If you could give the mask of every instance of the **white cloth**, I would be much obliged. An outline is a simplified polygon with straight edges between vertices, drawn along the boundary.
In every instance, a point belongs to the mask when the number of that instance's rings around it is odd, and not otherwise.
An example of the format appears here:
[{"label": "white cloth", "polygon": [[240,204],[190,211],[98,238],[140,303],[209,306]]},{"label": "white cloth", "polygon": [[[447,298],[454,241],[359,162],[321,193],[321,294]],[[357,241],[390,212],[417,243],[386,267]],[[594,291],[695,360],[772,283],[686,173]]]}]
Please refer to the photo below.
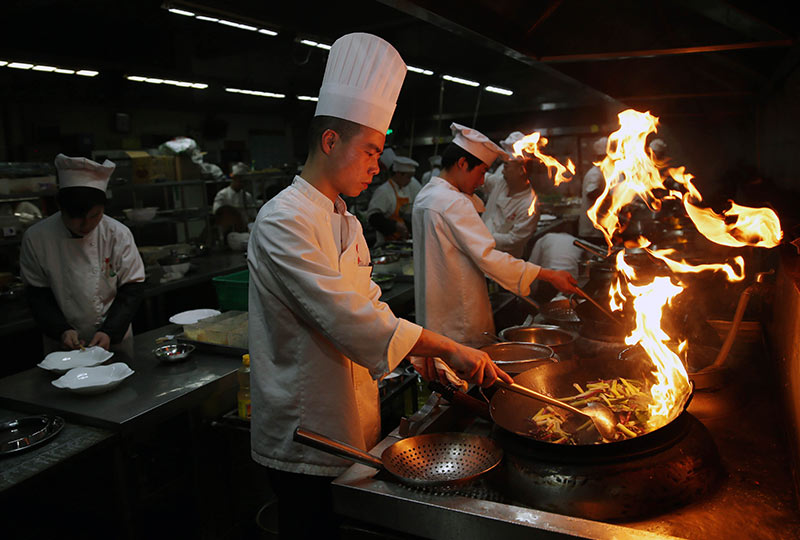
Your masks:
[{"label": "white cloth", "polygon": [[374,35],[363,33],[350,33],[336,40],[329,52],[324,75],[314,116],[324,115],[345,119],[371,128],[381,133],[387,133],[395,108],[398,96],[408,68],[399,54],[388,42]]},{"label": "white cloth", "polygon": [[298,424],[367,451],[379,441],[380,416],[377,380],[394,369],[417,342],[422,330],[419,326],[394,316],[387,305],[379,301],[381,290],[371,279],[370,255],[359,220],[347,211],[341,197],[334,203],[298,175],[290,186],[266,203],[259,212],[248,246],[249,286],[249,339],[252,401],[251,444],[253,459],[264,466],[305,474],[335,476],[345,470],[351,463],[293,441],[293,433]]},{"label": "white cloth", "polygon": [[581,209],[579,217],[579,236],[584,237],[602,236],[601,232],[595,228],[587,216],[587,212],[595,202],[589,199],[589,193],[603,186],[605,181],[601,170],[595,165],[584,175],[582,187]]},{"label": "white cloth", "polygon": [[433,167],[431,170],[427,171],[422,175],[420,183],[422,187],[427,184],[433,176],[434,177],[438,176],[442,173],[440,167]]},{"label": "white cloth", "polygon": [[[36,287],[51,288],[58,304],[68,324],[78,332],[80,338],[88,343],[102,324],[120,286],[133,282],[143,282],[145,278],[144,266],[130,230],[119,222],[105,215],[94,230],[82,238],[74,238],[64,224],[60,211],[29,228],[24,235],[20,257],[21,277],[26,284]],[[130,337],[130,327],[125,338]]]},{"label": "white cloth", "polygon": [[497,158],[506,159],[510,156],[500,147],[479,131],[467,127],[456,123],[451,123],[451,132],[454,138],[452,142],[479,159],[488,166],[492,165]]},{"label": "white cloth", "polygon": [[472,198],[461,192],[441,177],[435,177],[418,193],[413,210],[415,305],[417,322],[425,327],[467,345],[478,346],[489,343],[483,332],[495,333],[494,323],[485,276],[489,277],[505,288],[517,294],[529,295],[531,282],[539,275],[540,267],[518,259],[495,249],[495,242],[476,210]]},{"label": "white cloth", "polygon": [[567,233],[559,232],[547,233],[537,240],[533,247],[529,260],[531,263],[554,270],[566,270],[577,279],[579,274],[579,264],[584,252],[582,249],[573,244],[575,237]]},{"label": "white cloth", "polygon": [[[412,206],[417,195],[422,188],[419,182],[413,177],[408,184],[401,188],[390,179],[385,182],[376,188],[370,200],[367,210],[367,214],[368,218],[374,214],[381,213],[387,218],[391,218],[395,211],[398,198],[407,198],[409,206]],[[376,231],[376,245],[384,244],[385,240],[384,236],[380,231]]]},{"label": "white cloth", "polygon": [[510,195],[507,184],[503,178],[492,177],[485,180],[484,188],[488,196],[482,219],[495,240],[497,249],[508,253],[518,258],[522,257],[527,243],[536,230],[538,218],[536,214],[528,215],[528,211],[534,200],[533,190],[527,189]]},{"label": "white cloth", "polygon": [[224,206],[230,206],[239,209],[246,209],[251,210],[254,215],[256,208],[256,203],[252,195],[243,188],[237,193],[230,185],[218,191],[215,197],[212,208],[212,213],[216,213],[218,209]]},{"label": "white cloth", "polygon": [[81,157],[69,157],[63,154],[58,154],[55,159],[55,165],[58,172],[59,188],[76,187],[90,187],[98,189],[105,193],[109,179],[115,168],[115,164],[109,160],[105,160],[104,163],[100,164],[89,159]]}]

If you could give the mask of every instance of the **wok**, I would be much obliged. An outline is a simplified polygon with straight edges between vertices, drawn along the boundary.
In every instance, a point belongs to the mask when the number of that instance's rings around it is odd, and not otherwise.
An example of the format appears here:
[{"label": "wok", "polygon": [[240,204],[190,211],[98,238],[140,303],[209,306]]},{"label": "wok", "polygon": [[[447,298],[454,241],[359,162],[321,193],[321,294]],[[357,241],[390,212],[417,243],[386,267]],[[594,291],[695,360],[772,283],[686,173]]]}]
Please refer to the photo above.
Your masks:
[{"label": "wok", "polygon": [[[644,380],[648,389],[656,382],[652,372],[654,368],[649,358],[645,356],[620,357],[616,362],[593,358],[579,358],[572,361],[542,364],[514,377],[515,382],[556,398],[575,394],[573,383],[584,385],[589,381],[622,377],[635,380]],[[497,425],[510,432],[525,438],[544,448],[560,447],[571,448],[564,445],[544,441],[537,438],[535,425],[530,422],[531,418],[542,406],[525,397],[500,388],[493,394],[490,404],[490,415]],[[669,425],[630,439],[603,443],[603,446],[629,445],[640,440],[646,440]],[[690,383],[689,389],[672,412],[673,422],[685,409],[692,395],[693,387]],[[578,424],[583,423],[583,419],[579,419]],[[578,447],[588,445],[578,443]]]},{"label": "wok", "polygon": [[488,354],[492,359],[495,364],[506,372],[513,375],[526,371],[532,367],[543,361],[551,361],[555,356],[554,349],[546,345],[533,343],[517,342],[499,342],[479,348]]},{"label": "wok", "polygon": [[380,459],[348,444],[333,440],[313,431],[297,427],[294,434],[294,440],[322,451],[381,470],[385,470],[402,483],[414,488],[443,492],[453,491],[484,475],[499,465],[504,453],[497,443],[490,438],[472,434],[454,433],[437,433],[408,437],[393,444],[384,450]]},{"label": "wok", "polygon": [[507,341],[531,343],[545,345],[551,348],[556,355],[562,360],[567,360],[573,358],[574,354],[574,343],[576,338],[576,334],[554,325],[540,325],[534,324],[532,325],[513,326],[502,330],[499,335],[500,339]]}]

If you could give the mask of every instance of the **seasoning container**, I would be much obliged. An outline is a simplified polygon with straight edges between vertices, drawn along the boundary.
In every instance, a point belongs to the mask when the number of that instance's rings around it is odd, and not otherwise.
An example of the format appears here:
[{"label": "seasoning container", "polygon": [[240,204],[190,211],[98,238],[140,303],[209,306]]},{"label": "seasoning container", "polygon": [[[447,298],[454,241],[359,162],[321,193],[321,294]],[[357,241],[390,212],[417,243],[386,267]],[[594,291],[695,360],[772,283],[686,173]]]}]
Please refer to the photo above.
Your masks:
[{"label": "seasoning container", "polygon": [[250,359],[249,354],[242,355],[242,365],[238,368],[237,377],[239,385],[239,389],[237,394],[238,410],[238,416],[243,419],[249,420],[251,416],[250,374]]}]

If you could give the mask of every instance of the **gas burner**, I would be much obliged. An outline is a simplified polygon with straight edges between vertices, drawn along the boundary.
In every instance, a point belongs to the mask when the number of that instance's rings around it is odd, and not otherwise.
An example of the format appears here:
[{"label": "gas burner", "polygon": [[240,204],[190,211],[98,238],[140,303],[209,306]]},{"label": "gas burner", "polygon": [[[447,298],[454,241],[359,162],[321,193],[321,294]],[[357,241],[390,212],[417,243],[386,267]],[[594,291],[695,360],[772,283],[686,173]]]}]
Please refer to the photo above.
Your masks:
[{"label": "gas burner", "polygon": [[514,503],[552,512],[595,520],[626,521],[661,514],[706,496],[717,488],[724,472],[714,441],[702,423],[688,413],[684,413],[668,425],[639,440],[631,439],[627,445],[614,444],[577,447],[533,442],[498,428],[492,434],[505,450],[505,466],[497,477],[498,489]]}]

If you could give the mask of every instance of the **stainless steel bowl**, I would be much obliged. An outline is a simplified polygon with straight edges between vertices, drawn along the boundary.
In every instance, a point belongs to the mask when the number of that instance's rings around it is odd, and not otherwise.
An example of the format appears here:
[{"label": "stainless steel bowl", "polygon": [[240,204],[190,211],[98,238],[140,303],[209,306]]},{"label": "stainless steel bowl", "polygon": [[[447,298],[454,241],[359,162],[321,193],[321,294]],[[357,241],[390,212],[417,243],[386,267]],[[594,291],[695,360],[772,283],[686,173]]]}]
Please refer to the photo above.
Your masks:
[{"label": "stainless steel bowl", "polygon": [[160,360],[166,362],[176,362],[184,360],[189,357],[196,347],[190,344],[179,343],[177,344],[172,344],[164,345],[153,350],[153,354]]},{"label": "stainless steel bowl", "polygon": [[480,350],[486,352],[499,367],[510,374],[518,374],[534,367],[544,361],[552,361],[557,359],[553,349],[548,346],[539,344],[518,342],[500,342],[481,347]]},{"label": "stainless steel bowl", "polygon": [[575,333],[564,329],[554,325],[530,325],[528,326],[513,326],[505,329],[500,332],[499,336],[503,341],[512,342],[517,342],[534,343],[550,347],[559,358],[563,360],[569,359],[574,356],[574,344],[577,337]]}]

